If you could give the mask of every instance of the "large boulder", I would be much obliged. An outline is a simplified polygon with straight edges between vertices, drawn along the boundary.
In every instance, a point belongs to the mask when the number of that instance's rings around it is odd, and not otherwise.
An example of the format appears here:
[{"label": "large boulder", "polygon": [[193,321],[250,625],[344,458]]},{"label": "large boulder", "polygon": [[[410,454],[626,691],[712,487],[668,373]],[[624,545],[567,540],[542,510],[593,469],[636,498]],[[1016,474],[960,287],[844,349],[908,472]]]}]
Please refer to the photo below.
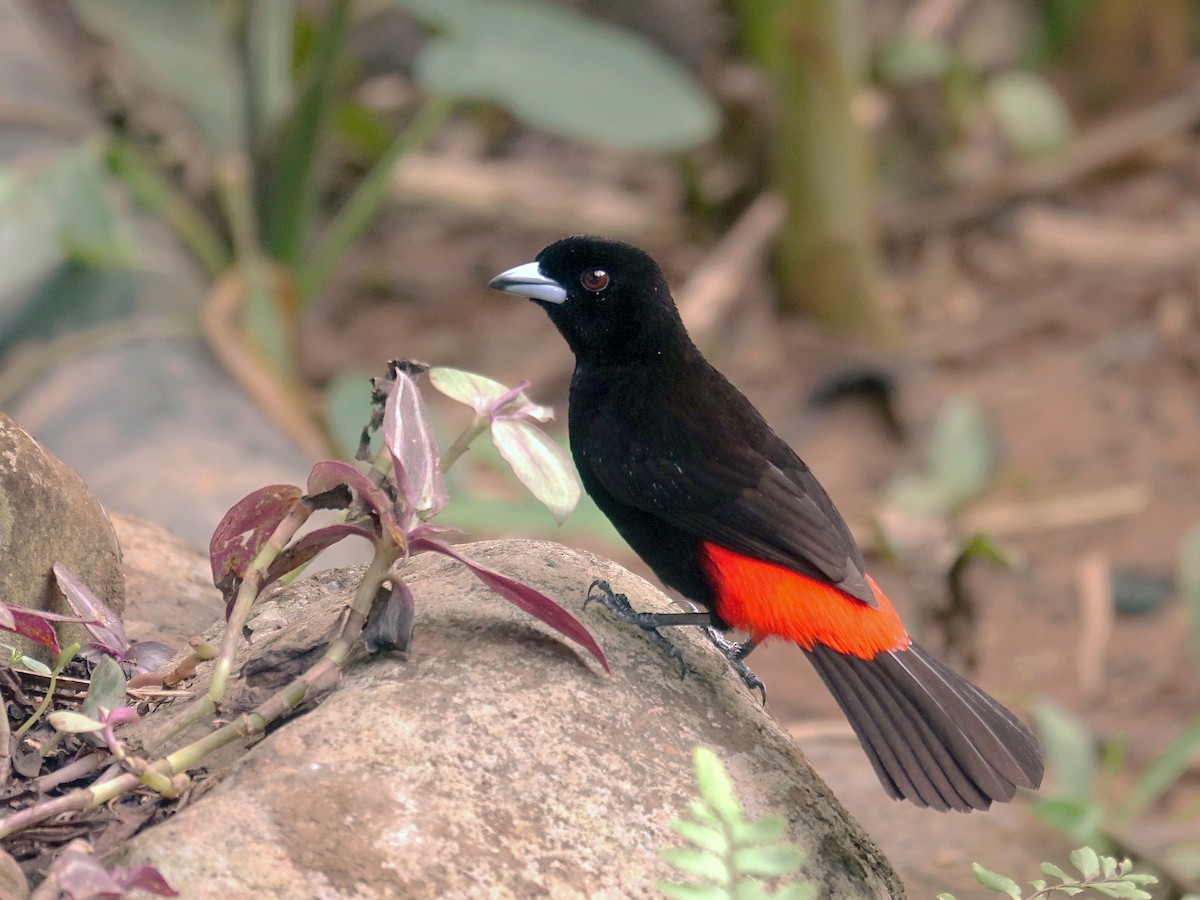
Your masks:
[{"label": "large boulder", "polygon": [[[180,812],[122,847],[120,862],[151,862],[185,897],[651,897],[654,881],[674,876],[657,852],[681,842],[668,826],[695,799],[691,756],[696,745],[707,745],[724,761],[748,815],[783,815],[790,838],[808,850],[806,873],[825,898],[901,898],[904,889],[888,862],[805,761],[791,739],[702,636],[673,631],[689,667],[686,678],[640,634],[595,605],[581,612],[584,590],[592,578],[606,578],[640,609],[667,610],[669,600],[645,582],[608,561],[548,542],[485,542],[461,548],[471,559],[536,586],[582,618],[609,656],[611,676],[573,645],[495,595],[453,560],[427,554],[413,559],[404,571],[418,604],[413,644],[408,654],[382,653],[351,665],[342,685],[312,710],[277,729],[234,761],[219,782]],[[361,572],[342,568],[272,592],[263,615],[239,661],[286,658],[324,640]],[[263,688],[238,681],[225,716],[264,697]]]},{"label": "large boulder", "polygon": [[[52,569],[56,562],[66,566],[119,615],[124,605],[124,582],[119,545],[107,515],[78,474],[38,444],[15,420],[0,412],[0,599],[18,606],[75,616],[57,585]],[[60,643],[85,642],[93,639],[82,625],[59,625]],[[0,639],[49,662],[45,648],[6,632]]]}]

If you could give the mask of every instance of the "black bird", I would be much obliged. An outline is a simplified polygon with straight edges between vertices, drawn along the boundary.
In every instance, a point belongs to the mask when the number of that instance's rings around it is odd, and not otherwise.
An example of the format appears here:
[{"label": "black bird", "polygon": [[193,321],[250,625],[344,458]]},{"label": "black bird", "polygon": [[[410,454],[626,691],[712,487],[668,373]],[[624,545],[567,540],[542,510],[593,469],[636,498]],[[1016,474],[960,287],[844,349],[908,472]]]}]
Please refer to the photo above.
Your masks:
[{"label": "black bird", "polygon": [[1017,787],[1037,788],[1044,772],[1037,738],[1002,705],[923,650],[908,635],[891,603],[866,572],[863,557],[840,513],[804,462],[779,438],[749,401],[706,361],[687,335],[661,270],[644,251],[619,241],[579,235],[549,245],[531,262],[506,271],[491,282],[493,288],[532,299],[547,312],[577,358],[568,401],[570,445],[584,487],[629,544],[664,583],[705,608],[704,613],[634,614],[623,597],[605,592],[605,603],[667,644],[655,627],[699,623],[748,632],[752,638],[743,645],[724,643],[732,662],[750,679],[741,659],[760,640],[773,636],[793,642],[805,652],[847,716],[888,795],[935,809],[968,811],[1013,798]]}]

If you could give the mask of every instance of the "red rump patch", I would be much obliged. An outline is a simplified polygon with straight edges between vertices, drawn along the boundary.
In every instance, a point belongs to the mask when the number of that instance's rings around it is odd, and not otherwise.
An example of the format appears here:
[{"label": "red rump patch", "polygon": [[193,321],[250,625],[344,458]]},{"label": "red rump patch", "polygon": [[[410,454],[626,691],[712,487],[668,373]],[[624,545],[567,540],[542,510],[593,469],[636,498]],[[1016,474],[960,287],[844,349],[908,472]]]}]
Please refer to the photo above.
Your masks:
[{"label": "red rump patch", "polygon": [[872,608],[832,586],[775,564],[754,559],[703,541],[700,545],[700,560],[715,587],[717,614],[729,625],[750,633],[757,641],[772,636],[786,639],[810,650],[819,643],[841,653],[872,660],[879,652],[907,649],[910,639],[898,615],[888,599],[868,575],[867,580],[877,601],[877,608]]}]

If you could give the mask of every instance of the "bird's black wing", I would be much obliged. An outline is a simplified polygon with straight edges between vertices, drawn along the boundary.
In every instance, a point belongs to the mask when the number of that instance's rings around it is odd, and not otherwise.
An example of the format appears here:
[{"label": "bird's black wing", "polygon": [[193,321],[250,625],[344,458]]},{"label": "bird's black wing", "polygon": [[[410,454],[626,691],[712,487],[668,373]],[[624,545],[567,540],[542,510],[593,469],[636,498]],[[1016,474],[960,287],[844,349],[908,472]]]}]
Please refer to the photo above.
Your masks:
[{"label": "bird's black wing", "polygon": [[[708,377],[674,379],[642,416],[628,406],[638,402],[632,396],[618,415],[612,405],[587,424],[586,457],[582,462],[604,489],[619,502],[641,509],[696,537],[753,558],[768,561],[829,582],[873,607],[876,601],[865,580],[862,555],[839,512],[809,469],[763,420],[751,403],[706,363]],[[692,388],[702,384],[702,394]]]}]

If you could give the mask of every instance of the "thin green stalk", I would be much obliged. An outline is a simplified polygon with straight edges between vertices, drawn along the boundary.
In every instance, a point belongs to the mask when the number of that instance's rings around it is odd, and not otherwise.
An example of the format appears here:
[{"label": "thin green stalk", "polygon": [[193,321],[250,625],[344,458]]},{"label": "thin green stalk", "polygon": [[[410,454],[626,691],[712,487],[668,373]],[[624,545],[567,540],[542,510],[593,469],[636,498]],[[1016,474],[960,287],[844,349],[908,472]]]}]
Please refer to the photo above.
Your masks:
[{"label": "thin green stalk", "polygon": [[236,259],[244,275],[246,288],[245,328],[281,376],[291,376],[294,366],[291,330],[271,291],[265,258],[260,243],[248,162],[242,153],[230,153],[218,162],[216,175],[217,193],[232,234]]},{"label": "thin green stalk", "polygon": [[305,254],[305,237],[315,209],[318,193],[316,178],[317,160],[333,104],[337,64],[347,35],[351,6],[350,0],[334,0],[329,6],[327,18],[320,29],[304,91],[296,106],[281,143],[280,151],[273,164],[265,214],[264,243],[274,258],[290,268],[295,268]]},{"label": "thin green stalk", "polygon": [[41,717],[47,710],[52,702],[57,685],[57,679],[64,669],[74,657],[79,649],[79,643],[73,643],[61,651],[49,679],[46,692],[41,702],[30,716],[13,734],[13,738],[19,740]]},{"label": "thin green stalk", "polygon": [[114,137],[108,144],[108,163],[115,175],[125,183],[135,201],[161,216],[174,231],[204,268],[210,277],[215,279],[227,270],[231,261],[228,247],[216,230],[187,194],[171,183],[140,150],[128,141]]},{"label": "thin green stalk", "polygon": [[488,420],[484,417],[477,417],[472,422],[454,441],[442,457],[440,464],[441,471],[445,473],[469,448],[471,443],[488,428]]},{"label": "thin green stalk", "polygon": [[432,96],[427,98],[412,120],[375,163],[353,192],[333,222],[324,240],[307,263],[299,268],[297,279],[301,308],[321,294],[328,284],[346,250],[360,235],[370,223],[387,197],[389,181],[396,162],[403,156],[429,141],[456,108],[456,100],[444,97]]}]

